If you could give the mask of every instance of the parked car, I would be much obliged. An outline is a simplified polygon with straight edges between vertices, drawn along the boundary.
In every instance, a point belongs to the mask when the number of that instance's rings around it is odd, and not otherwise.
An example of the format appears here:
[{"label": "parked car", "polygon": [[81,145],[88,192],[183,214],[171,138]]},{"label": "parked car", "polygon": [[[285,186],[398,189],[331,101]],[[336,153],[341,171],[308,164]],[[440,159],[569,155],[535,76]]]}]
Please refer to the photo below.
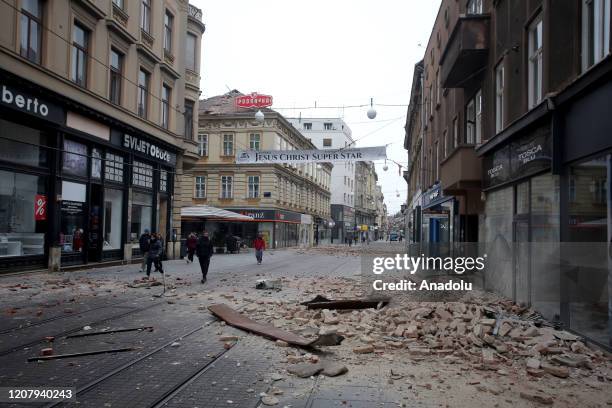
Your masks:
[{"label": "parked car", "polygon": [[399,239],[399,234],[396,232],[391,232],[389,236],[389,241],[398,241]]}]

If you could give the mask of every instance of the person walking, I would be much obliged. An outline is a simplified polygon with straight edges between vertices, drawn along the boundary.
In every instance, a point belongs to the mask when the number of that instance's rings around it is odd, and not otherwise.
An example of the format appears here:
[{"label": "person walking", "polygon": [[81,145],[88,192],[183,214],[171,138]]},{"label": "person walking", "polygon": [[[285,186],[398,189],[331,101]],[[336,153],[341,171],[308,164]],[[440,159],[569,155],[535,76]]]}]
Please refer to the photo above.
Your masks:
[{"label": "person walking", "polygon": [[141,235],[139,239],[139,243],[140,253],[142,254],[143,258],[141,267],[141,271],[145,274],[145,268],[147,264],[148,254],[150,248],[150,244],[151,236],[148,229],[145,229],[143,234]]},{"label": "person walking", "polygon": [[202,274],[202,278],[201,283],[206,283],[208,270],[210,263],[210,259],[213,254],[213,246],[211,241],[210,241],[208,232],[204,231],[202,236],[198,238],[196,247],[196,251],[201,269]]},{"label": "person walking", "polygon": [[164,256],[165,248],[165,243],[161,233],[154,233],[153,236],[155,236],[160,247],[160,251],[158,255],[155,260],[154,264],[155,268],[155,272],[159,272],[163,273],[162,261]]},{"label": "person walking", "polygon": [[154,264],[157,272],[157,270],[163,274],[163,266],[161,261],[161,257],[163,253],[162,244],[158,237],[155,233],[151,235],[149,250],[147,256],[147,268],[146,273],[148,278],[150,277],[151,269],[152,264]]},{"label": "person walking", "polygon": [[193,259],[195,251],[196,251],[197,243],[197,239],[194,233],[190,233],[190,234],[186,242],[187,250],[188,254],[186,263],[193,263]]},{"label": "person walking", "polygon": [[253,240],[253,245],[255,249],[255,253],[257,261],[257,263],[259,266],[262,262],[263,254],[264,249],[265,251],[265,242],[263,239],[261,234],[258,234],[258,235],[254,241]]}]

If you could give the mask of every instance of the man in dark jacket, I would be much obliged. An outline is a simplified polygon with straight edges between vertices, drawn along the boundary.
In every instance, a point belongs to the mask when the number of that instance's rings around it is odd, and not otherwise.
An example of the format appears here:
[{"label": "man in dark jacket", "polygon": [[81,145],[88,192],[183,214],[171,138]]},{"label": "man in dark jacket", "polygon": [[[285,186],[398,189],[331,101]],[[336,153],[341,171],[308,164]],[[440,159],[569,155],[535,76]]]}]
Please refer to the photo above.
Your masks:
[{"label": "man in dark jacket", "polygon": [[163,267],[161,262],[161,258],[163,251],[162,244],[160,240],[158,239],[157,234],[152,234],[150,242],[150,247],[148,252],[147,261],[147,268],[146,273],[149,278],[151,271],[151,265],[154,263],[159,272],[163,274]]},{"label": "man in dark jacket", "polygon": [[202,278],[201,283],[205,283],[207,279],[207,275],[211,258],[213,254],[213,246],[211,241],[210,241],[208,232],[204,231],[202,236],[199,237],[197,242],[196,251],[201,268],[202,274]]},{"label": "man in dark jacket", "polygon": [[143,273],[145,272],[145,268],[147,264],[148,254],[150,247],[150,241],[151,237],[148,229],[145,229],[143,234],[141,235],[139,239],[139,243],[140,253],[142,254],[143,258],[141,269]]}]

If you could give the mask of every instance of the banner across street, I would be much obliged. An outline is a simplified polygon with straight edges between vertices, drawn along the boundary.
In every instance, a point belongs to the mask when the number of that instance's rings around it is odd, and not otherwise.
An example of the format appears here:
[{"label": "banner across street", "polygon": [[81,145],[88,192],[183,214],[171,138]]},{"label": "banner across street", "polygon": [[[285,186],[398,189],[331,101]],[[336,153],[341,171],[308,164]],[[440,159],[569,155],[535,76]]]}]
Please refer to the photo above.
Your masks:
[{"label": "banner across street", "polygon": [[296,164],[318,162],[335,162],[358,161],[370,161],[386,159],[386,146],[371,147],[342,149],[306,150],[278,150],[264,151],[246,150],[238,151],[236,162],[238,164],[261,163],[291,163]]}]

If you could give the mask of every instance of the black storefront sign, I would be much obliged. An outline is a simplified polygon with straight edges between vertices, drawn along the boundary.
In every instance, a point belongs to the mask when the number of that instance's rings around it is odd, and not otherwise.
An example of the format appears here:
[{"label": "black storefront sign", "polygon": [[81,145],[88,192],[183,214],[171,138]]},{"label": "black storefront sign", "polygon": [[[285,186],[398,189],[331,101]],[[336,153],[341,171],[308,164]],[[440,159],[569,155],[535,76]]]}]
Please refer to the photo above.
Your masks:
[{"label": "black storefront sign", "polygon": [[483,182],[484,188],[488,188],[531,175],[550,168],[552,161],[552,154],[550,132],[546,130],[544,130],[525,137],[521,138],[497,150],[491,154],[484,157],[483,161],[484,167]]},{"label": "black storefront sign", "polygon": [[279,210],[276,213],[276,220],[280,221],[301,223],[301,215],[302,214],[289,211]]},{"label": "black storefront sign", "polygon": [[152,159],[175,166],[177,161],[176,153],[170,151],[162,147],[157,143],[151,142],[142,138],[125,133],[113,131],[111,134],[111,142],[112,144],[134,152],[146,157]]},{"label": "black storefront sign", "polygon": [[40,99],[30,93],[16,87],[0,82],[0,102],[1,106],[7,107],[13,110],[31,115],[52,122],[63,125],[65,122],[65,109],[46,100]]},{"label": "black storefront sign", "polygon": [[262,209],[228,209],[228,210],[244,215],[252,217],[256,221],[275,221],[290,222],[301,223],[301,214],[294,212],[282,210]]}]

